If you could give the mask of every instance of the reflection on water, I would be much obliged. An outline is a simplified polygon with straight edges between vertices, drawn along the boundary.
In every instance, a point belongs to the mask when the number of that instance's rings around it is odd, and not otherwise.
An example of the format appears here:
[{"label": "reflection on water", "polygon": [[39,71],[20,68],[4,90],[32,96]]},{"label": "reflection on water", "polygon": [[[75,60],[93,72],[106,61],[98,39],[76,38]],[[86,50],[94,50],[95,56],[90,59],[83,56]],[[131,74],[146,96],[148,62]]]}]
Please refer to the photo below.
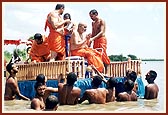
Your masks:
[{"label": "reflection on water", "polygon": [[[134,102],[112,102],[104,104],[88,104],[88,101],[84,101],[82,104],[72,105],[62,105],[58,107],[57,112],[66,112],[71,111],[69,112],[74,111],[83,112],[99,112],[97,111],[106,112],[121,112],[119,113],[126,112],[155,112],[160,111],[159,108],[160,108],[159,106],[158,99],[148,100],[142,99],[138,99],[138,101]],[[35,110],[31,109],[30,110],[30,105],[31,101],[18,100],[15,100],[11,101],[4,101],[4,112],[11,112],[9,111],[19,112],[24,111],[35,112]]]},{"label": "reflection on water", "polygon": [[[154,62],[153,61],[151,62],[143,62],[142,65],[142,76],[144,84],[146,85],[146,82],[144,78],[145,74],[151,69],[156,70],[158,74],[158,76],[156,79],[156,83],[158,84],[159,88],[159,92],[158,99],[149,100],[143,99],[138,99],[138,101],[134,102],[112,102],[104,104],[88,104],[88,101],[83,102],[85,103],[74,105],[67,105],[59,106],[57,111],[55,112],[84,112],[82,113],[89,112],[93,113],[98,112],[104,112],[102,113],[108,112],[112,113],[117,112],[121,113],[130,112],[136,112],[141,113],[150,112],[154,113],[159,112],[165,113],[166,111],[166,104],[165,87],[166,85],[165,81],[164,64],[163,60],[162,62],[158,61]],[[12,101],[3,101],[2,112],[6,112],[4,113],[11,112],[34,112],[36,111],[32,109],[30,109],[30,101],[18,100],[14,100]]]}]

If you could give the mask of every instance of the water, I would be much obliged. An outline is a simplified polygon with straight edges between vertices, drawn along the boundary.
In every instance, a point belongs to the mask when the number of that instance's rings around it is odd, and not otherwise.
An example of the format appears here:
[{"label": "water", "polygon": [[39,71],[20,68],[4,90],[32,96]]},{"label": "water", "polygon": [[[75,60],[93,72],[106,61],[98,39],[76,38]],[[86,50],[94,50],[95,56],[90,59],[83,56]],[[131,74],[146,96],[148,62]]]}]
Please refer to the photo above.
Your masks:
[{"label": "water", "polygon": [[[100,112],[104,113],[108,112],[109,113],[124,113],[129,112],[134,113],[132,112],[141,113],[145,113],[149,112],[156,113],[165,113],[166,111],[166,77],[165,62],[163,61],[143,61],[142,64],[142,79],[144,83],[145,86],[147,83],[145,80],[145,74],[151,69],[156,71],[158,75],[158,76],[155,81],[159,88],[159,94],[157,99],[148,100],[144,99],[138,99],[138,101],[134,102],[112,102],[104,104],[88,104],[88,101],[84,101],[84,103],[75,105],[67,105],[59,106],[56,112],[59,113],[80,112],[84,113],[86,112],[93,113],[97,112],[102,113]],[[3,101],[2,106],[2,112],[15,113],[22,112],[24,112],[29,113],[27,112],[33,113],[37,111],[30,109],[30,101],[18,100],[14,100],[12,101]]]}]

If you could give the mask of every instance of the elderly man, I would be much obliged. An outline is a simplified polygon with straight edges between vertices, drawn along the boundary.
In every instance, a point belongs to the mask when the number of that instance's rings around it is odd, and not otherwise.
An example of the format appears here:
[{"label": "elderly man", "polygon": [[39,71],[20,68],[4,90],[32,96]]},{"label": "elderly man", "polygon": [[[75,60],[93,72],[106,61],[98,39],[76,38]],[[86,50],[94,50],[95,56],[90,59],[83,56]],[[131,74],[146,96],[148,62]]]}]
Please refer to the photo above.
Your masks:
[{"label": "elderly man", "polygon": [[86,59],[87,59],[89,65],[94,65],[99,72],[103,72],[104,67],[103,62],[101,57],[101,53],[94,49],[88,47],[88,43],[87,45],[89,38],[89,36],[85,36],[84,33],[86,31],[87,25],[83,23],[79,23],[77,28],[74,27],[73,31],[71,35],[70,44],[70,50],[71,56],[80,56],[85,58]]}]

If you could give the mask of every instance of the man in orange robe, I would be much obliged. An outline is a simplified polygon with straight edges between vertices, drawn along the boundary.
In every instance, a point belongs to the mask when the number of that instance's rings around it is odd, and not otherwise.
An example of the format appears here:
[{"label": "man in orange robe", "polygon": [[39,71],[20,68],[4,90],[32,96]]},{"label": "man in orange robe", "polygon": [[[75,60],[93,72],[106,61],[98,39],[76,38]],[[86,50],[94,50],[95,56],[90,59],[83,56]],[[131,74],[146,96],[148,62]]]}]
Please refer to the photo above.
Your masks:
[{"label": "man in orange robe", "polygon": [[61,60],[63,60],[65,57],[65,48],[64,31],[64,24],[71,21],[70,20],[70,19],[63,20],[61,16],[63,14],[64,10],[64,4],[57,4],[55,10],[53,11],[48,14],[45,26],[45,32],[48,26],[50,31],[50,32],[48,36],[48,40],[49,48],[51,51],[51,56],[50,61]]},{"label": "man in orange robe", "polygon": [[80,23],[79,22],[77,30],[74,26],[74,28],[70,39],[70,50],[71,56],[79,56],[83,57],[88,60],[87,61],[89,65],[94,65],[99,72],[102,72],[104,67],[101,57],[101,53],[94,49],[88,47],[87,43],[89,38],[88,36],[84,36],[83,34],[86,30],[87,27],[86,24],[82,23]]},{"label": "man in orange robe", "polygon": [[94,9],[90,11],[89,14],[91,19],[93,20],[92,25],[92,34],[90,40],[90,42],[94,41],[93,47],[94,49],[98,48],[102,48],[103,50],[102,59],[106,69],[105,74],[106,73],[107,75],[107,68],[106,68],[108,64],[109,65],[110,64],[110,60],[108,56],[107,55],[106,51],[107,47],[107,40],[105,36],[105,21],[99,18],[98,16],[98,12]]},{"label": "man in orange robe", "polygon": [[34,39],[30,52],[29,56],[30,55],[32,61],[35,62],[33,61],[38,62],[44,62],[49,61],[50,57],[50,50],[48,46],[48,38],[44,36],[43,37],[40,33],[36,33],[34,36]]}]

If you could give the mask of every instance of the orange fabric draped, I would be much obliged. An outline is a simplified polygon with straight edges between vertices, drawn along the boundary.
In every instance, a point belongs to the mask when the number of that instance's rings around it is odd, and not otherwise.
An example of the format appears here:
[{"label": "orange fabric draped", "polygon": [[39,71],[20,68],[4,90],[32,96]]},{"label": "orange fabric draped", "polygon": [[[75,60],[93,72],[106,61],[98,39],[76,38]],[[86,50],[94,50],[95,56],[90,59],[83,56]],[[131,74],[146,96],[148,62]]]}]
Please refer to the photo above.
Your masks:
[{"label": "orange fabric draped", "polygon": [[106,51],[107,47],[107,41],[105,37],[101,37],[99,38],[94,40],[93,48],[95,49],[96,48],[102,48],[103,50],[102,59],[105,64],[109,65],[110,64],[110,60],[108,56],[107,55]]},{"label": "orange fabric draped", "polygon": [[94,65],[100,73],[101,72],[102,72],[104,68],[103,62],[102,61],[100,52],[96,51],[95,49],[89,48],[82,48],[84,49],[80,49],[72,50],[71,52],[71,56],[80,56],[85,58],[85,60],[86,58],[89,65]]},{"label": "orange fabric draped", "polygon": [[36,41],[33,41],[32,47],[31,48],[29,56],[30,55],[31,56],[31,60],[33,61],[36,60],[36,62],[44,62],[49,60],[50,56],[50,50],[48,46],[48,38],[46,37],[43,38],[43,43],[41,44],[37,44]]},{"label": "orange fabric draped", "polygon": [[53,29],[51,24],[46,20],[45,31],[48,26],[50,30],[50,32],[48,36],[48,40],[49,48],[50,50],[58,53],[57,55],[57,59],[60,60],[64,59],[65,55],[65,43],[64,36],[62,35],[58,32],[57,32]]}]

